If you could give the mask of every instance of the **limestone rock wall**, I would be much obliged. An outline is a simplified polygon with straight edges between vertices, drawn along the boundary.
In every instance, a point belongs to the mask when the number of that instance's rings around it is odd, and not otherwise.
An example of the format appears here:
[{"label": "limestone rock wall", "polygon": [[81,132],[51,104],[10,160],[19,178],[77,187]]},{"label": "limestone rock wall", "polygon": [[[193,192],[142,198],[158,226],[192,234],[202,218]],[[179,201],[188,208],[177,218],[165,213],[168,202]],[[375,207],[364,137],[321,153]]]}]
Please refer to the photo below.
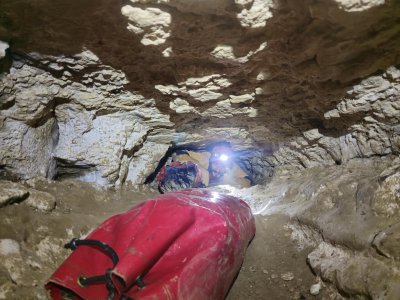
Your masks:
[{"label": "limestone rock wall", "polygon": [[[396,252],[398,248],[399,200],[399,159],[393,161],[379,159],[374,163],[362,162],[350,164],[343,175],[335,174],[339,179],[331,179],[332,186],[322,184],[312,197],[306,196],[311,201],[305,205],[309,208],[298,213],[299,224],[307,224],[311,230],[319,232],[322,238],[315,249],[308,256],[308,260],[312,269],[325,280],[334,283],[343,294],[355,297],[377,299],[396,299],[400,292],[399,279],[399,261]],[[363,174],[363,178],[355,179],[349,171]],[[316,211],[320,212],[318,216],[314,215]],[[365,169],[359,173],[359,168]]]},{"label": "limestone rock wall", "polygon": [[[3,105],[1,112],[2,124],[0,132],[2,138],[0,164],[9,171],[25,179],[37,176],[52,177],[76,173],[83,181],[91,181],[106,185],[115,183],[122,184],[127,177],[135,184],[142,183],[143,178],[128,174],[129,164],[137,150],[145,146],[149,137],[157,129],[157,136],[164,134],[168,139],[155,139],[162,145],[173,139],[174,130],[168,116],[161,114],[154,104],[154,100],[123,90],[126,79],[122,73],[109,67],[99,65],[98,59],[91,53],[87,51],[72,58],[40,57],[41,61],[16,58],[8,74],[3,74],[1,80],[3,91],[1,98]],[[154,167],[165,152],[166,145],[162,152],[148,151],[140,157],[150,171]]]},{"label": "limestone rock wall", "polygon": [[399,247],[400,195],[400,160],[397,156],[390,155],[383,157],[371,157],[367,159],[354,159],[340,165],[309,168],[290,174],[275,174],[271,182],[263,186],[256,186],[246,190],[239,190],[232,188],[218,187],[219,190],[242,198],[250,205],[255,213],[271,217],[275,214],[284,214],[290,216],[291,220],[286,226],[291,232],[292,239],[298,243],[298,250],[309,249],[307,261],[314,273],[324,281],[334,284],[345,299],[397,299],[400,292],[399,278],[400,262],[398,252]]},{"label": "limestone rock wall", "polygon": [[339,164],[354,158],[399,153],[399,92],[400,4],[396,1],[367,1],[345,0],[302,1],[288,0],[264,1],[190,1],[149,1],[133,0],[123,2],[85,0],[73,5],[68,1],[5,1],[0,4],[0,25],[1,55],[14,61],[1,67],[0,104],[1,168],[24,178],[36,176],[66,176],[74,174],[82,179],[105,184],[142,183],[171,144],[229,140],[237,150],[257,149],[258,165],[270,172],[270,168],[278,166],[280,170],[299,169],[321,165]]},{"label": "limestone rock wall", "polygon": [[[22,0],[18,1],[0,1],[0,176],[5,172],[22,179],[37,177],[59,178],[74,177],[103,185],[141,185],[172,145],[224,140],[231,142],[235,150],[243,155],[246,168],[253,169],[260,182],[275,171],[270,183],[232,192],[248,200],[256,214],[284,213],[292,217],[293,238],[312,247],[308,257],[309,265],[318,276],[336,286],[343,296],[360,299],[397,299],[399,294],[399,233],[400,75],[400,2],[387,0],[253,0],[203,0],[129,0],[125,1],[85,0],[80,1]],[[9,204],[21,201],[44,214],[54,209],[55,198],[21,185],[17,190],[0,198],[0,206],[7,206],[7,228],[14,233],[15,206]],[[0,250],[11,249],[14,262],[0,270],[0,275],[9,285],[22,279],[21,270],[14,270],[14,263],[21,263],[18,245],[8,238],[0,242]],[[48,255],[51,242],[44,230],[35,245],[39,244],[40,259],[51,265],[55,259]],[[9,182],[0,182],[3,191],[14,185]],[[70,202],[68,186],[65,199]],[[10,281],[8,273],[17,274]],[[96,210],[105,206],[99,201]]]},{"label": "limestone rock wall", "polygon": [[[292,167],[301,169],[321,165],[341,164],[353,158],[362,157],[381,156],[400,153],[400,70],[391,66],[386,72],[379,76],[368,77],[347,91],[346,95],[336,108],[325,113],[324,118],[325,125],[324,132],[320,132],[318,128],[303,132],[302,136],[296,139],[288,145],[282,147],[271,157],[271,163],[276,166],[283,165],[287,168]],[[331,132],[344,132],[338,136]]]}]

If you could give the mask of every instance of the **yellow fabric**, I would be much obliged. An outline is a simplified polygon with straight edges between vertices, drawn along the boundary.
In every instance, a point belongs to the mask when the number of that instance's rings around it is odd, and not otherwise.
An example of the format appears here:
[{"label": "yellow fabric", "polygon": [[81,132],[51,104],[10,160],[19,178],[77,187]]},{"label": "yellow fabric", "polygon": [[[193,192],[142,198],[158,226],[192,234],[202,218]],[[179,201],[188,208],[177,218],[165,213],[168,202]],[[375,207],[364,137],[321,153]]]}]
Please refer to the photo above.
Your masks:
[{"label": "yellow fabric", "polygon": [[193,158],[199,162],[199,163],[204,169],[208,169],[209,167],[209,162],[211,155],[209,152],[198,152],[188,151],[189,156]]}]

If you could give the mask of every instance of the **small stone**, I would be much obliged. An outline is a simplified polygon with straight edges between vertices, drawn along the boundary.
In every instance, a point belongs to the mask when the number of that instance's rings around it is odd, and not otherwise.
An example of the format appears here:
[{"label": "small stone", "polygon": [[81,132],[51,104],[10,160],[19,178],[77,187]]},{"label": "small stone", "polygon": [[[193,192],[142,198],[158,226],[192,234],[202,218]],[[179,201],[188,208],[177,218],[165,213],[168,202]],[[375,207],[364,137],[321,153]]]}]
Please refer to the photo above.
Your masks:
[{"label": "small stone", "polygon": [[10,239],[0,239],[0,255],[5,255],[3,256],[10,255],[20,254],[20,247],[18,242],[14,240]]},{"label": "small stone", "polygon": [[52,195],[48,193],[35,190],[31,189],[32,190],[29,190],[30,195],[28,199],[25,202],[28,206],[32,208],[41,212],[49,212],[53,210],[55,208],[56,204],[56,198]]},{"label": "small stone", "polygon": [[239,96],[234,95],[230,95],[230,102],[235,104],[244,103],[250,103],[254,101],[254,94],[243,94],[241,95],[237,95]]},{"label": "small stone", "polygon": [[9,44],[5,42],[1,41],[0,42],[0,58],[1,60],[4,56],[5,58],[6,52],[6,51],[9,47]]},{"label": "small stone", "polygon": [[294,274],[291,272],[286,272],[288,273],[281,274],[281,279],[285,280],[286,281],[290,281],[294,279]]},{"label": "small stone", "polygon": [[264,269],[263,270],[262,272],[265,274],[268,274],[268,271]]},{"label": "small stone", "polygon": [[0,180],[0,207],[1,207],[18,202],[23,201],[27,196],[28,198],[29,193],[28,191],[23,185],[16,183],[10,181]]},{"label": "small stone", "polygon": [[250,267],[249,268],[250,272],[255,272],[256,271],[256,267],[252,266]]},{"label": "small stone", "polygon": [[57,71],[62,71],[64,69],[63,66],[60,65],[56,63],[51,63],[47,66],[51,69]]},{"label": "small stone", "polygon": [[41,270],[42,268],[42,266],[38,263],[37,262],[32,260],[33,259],[28,259],[26,262],[29,267],[31,267],[32,270]]},{"label": "small stone", "polygon": [[305,132],[303,132],[304,137],[309,141],[314,141],[319,139],[323,137],[323,135],[319,133],[319,130],[317,129],[313,129]]},{"label": "small stone", "polygon": [[310,294],[313,295],[318,295],[320,291],[321,287],[321,283],[319,283],[312,285],[310,288]]}]

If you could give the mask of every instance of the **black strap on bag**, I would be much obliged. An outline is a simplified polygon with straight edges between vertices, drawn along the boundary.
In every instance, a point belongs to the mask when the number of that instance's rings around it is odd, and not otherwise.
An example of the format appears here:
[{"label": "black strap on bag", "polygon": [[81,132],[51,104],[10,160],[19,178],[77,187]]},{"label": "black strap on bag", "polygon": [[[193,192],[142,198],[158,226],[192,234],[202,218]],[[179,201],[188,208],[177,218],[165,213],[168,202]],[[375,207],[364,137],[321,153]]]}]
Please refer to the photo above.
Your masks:
[{"label": "black strap on bag", "polygon": [[83,245],[88,246],[95,246],[99,248],[107,254],[112,259],[113,263],[113,269],[119,261],[119,258],[117,254],[113,248],[105,243],[97,240],[88,240],[90,239],[83,240],[79,240],[81,239],[74,238],[68,243],[64,245],[64,248],[72,250],[74,250],[79,246]]},{"label": "black strap on bag", "polygon": [[[83,275],[79,276],[77,279],[78,284],[82,287],[97,283],[105,283],[106,287],[108,291],[108,295],[107,300],[113,300],[115,296],[116,290],[115,286],[112,280],[111,272],[119,262],[119,258],[117,254],[113,248],[105,243],[97,240],[89,240],[91,239],[82,240],[75,238],[68,243],[64,245],[64,248],[72,250],[76,250],[78,246],[93,246],[98,248],[110,257],[113,263],[112,268],[107,268],[104,275],[100,275],[89,277],[88,278]],[[142,289],[145,285],[140,276],[136,281],[137,286],[138,286]],[[134,300],[126,296],[122,296],[120,300]]]},{"label": "black strap on bag", "polygon": [[115,267],[119,261],[119,257],[113,248],[105,243],[97,240],[82,240],[75,238],[68,243],[64,245],[64,248],[72,250],[76,250],[78,246],[93,246],[98,248],[105,253],[110,257],[113,263],[112,268],[107,268],[104,275],[100,275],[89,277],[88,278],[83,275],[79,276],[77,279],[78,284],[82,287],[85,287],[92,284],[97,283],[105,283],[106,287],[108,291],[108,299],[111,300],[113,299],[115,295],[116,289],[111,277],[111,272]]}]

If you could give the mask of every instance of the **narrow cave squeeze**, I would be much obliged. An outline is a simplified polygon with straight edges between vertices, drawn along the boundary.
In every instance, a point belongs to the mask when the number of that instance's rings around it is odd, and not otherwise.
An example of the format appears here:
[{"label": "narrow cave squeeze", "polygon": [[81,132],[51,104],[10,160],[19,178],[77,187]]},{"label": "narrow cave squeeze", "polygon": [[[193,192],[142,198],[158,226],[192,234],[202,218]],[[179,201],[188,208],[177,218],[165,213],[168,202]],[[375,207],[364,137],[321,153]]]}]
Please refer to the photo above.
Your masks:
[{"label": "narrow cave squeeze", "polygon": [[225,141],[215,141],[199,144],[193,144],[172,146],[167,150],[165,155],[160,160],[154,171],[146,179],[143,183],[157,187],[160,192],[174,191],[186,188],[204,188],[223,185],[229,185],[238,188],[250,187],[256,184],[261,184],[267,181],[268,176],[272,176],[273,167],[265,164],[261,166],[257,159],[261,152],[254,149],[239,150],[235,151],[229,142]]},{"label": "narrow cave squeeze", "polygon": [[[327,300],[361,299],[400,300],[400,1],[390,0],[138,0],[27,1],[0,0],[0,299],[70,299],[74,293],[85,299],[114,299],[185,299],[206,300],[322,299]],[[79,257],[86,249],[95,262],[76,264],[93,270],[94,279],[83,271],[75,277],[78,291],[70,287],[59,292],[60,282],[46,284],[59,267],[69,265],[68,257]],[[117,264],[125,262],[124,250],[138,269],[126,277]],[[92,237],[101,239],[112,228],[114,239],[83,246]],[[91,297],[81,296],[102,284],[104,294]],[[114,240],[133,242],[120,247]],[[175,249],[189,249],[190,257]],[[189,281],[188,269],[198,281]],[[105,261],[106,276],[99,269]],[[155,282],[164,296],[158,295]]]}]

